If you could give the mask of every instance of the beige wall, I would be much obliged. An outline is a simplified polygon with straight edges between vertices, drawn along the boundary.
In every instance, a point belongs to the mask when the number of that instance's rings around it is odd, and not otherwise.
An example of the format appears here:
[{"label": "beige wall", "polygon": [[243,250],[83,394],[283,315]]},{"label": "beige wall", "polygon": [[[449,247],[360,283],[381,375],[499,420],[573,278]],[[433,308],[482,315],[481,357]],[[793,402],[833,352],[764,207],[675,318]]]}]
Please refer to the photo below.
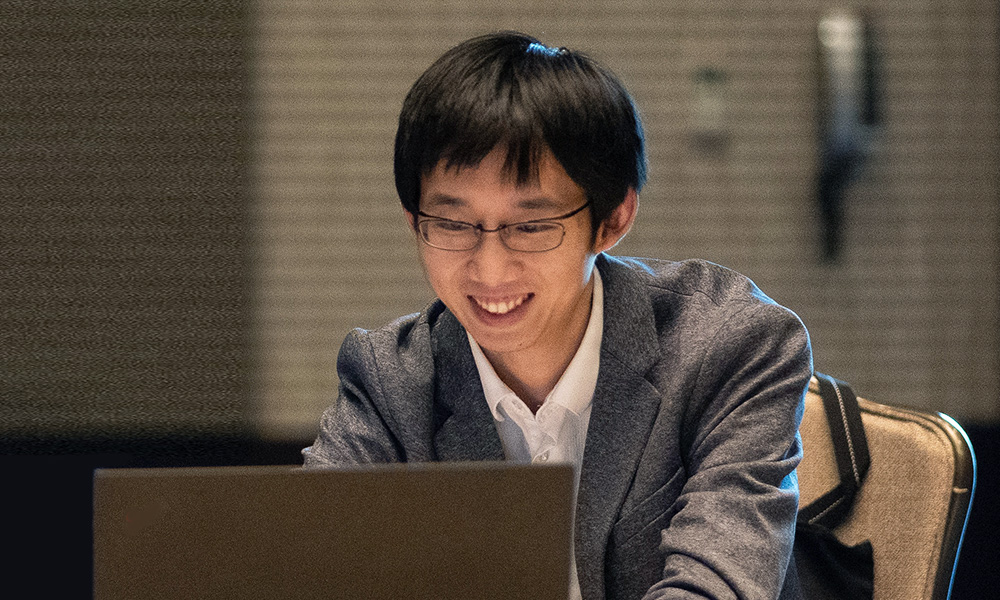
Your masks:
[{"label": "beige wall", "polygon": [[[705,257],[751,276],[768,294],[799,313],[812,333],[817,369],[847,380],[870,399],[945,411],[964,421],[1000,418],[1000,338],[998,284],[998,11],[989,0],[874,0],[863,3],[879,32],[885,78],[885,122],[869,168],[847,195],[844,253],[838,265],[819,263],[814,183],[817,164],[815,25],[832,3],[816,0],[659,1],[351,2],[257,0],[252,36],[255,120],[253,173],[257,227],[256,310],[262,390],[254,418],[266,435],[312,436],[320,412],[336,395],[335,358],[341,339],[352,326],[372,327],[421,308],[430,299],[392,185],[391,149],[398,109],[411,82],[442,51],[468,36],[494,29],[521,29],[551,44],[584,49],[619,72],[636,97],[646,125],[651,171],[636,227],[615,253],[670,258]],[[722,153],[701,153],[690,142],[696,120],[694,73],[704,67],[718,68],[729,75],[724,116],[730,144]]]}]

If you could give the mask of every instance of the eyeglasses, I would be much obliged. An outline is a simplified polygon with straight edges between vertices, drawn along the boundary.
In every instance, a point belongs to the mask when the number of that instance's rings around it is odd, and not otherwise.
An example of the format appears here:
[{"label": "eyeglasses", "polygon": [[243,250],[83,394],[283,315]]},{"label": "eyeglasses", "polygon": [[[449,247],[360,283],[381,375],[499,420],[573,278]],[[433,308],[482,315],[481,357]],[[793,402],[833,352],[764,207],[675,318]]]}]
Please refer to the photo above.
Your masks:
[{"label": "eyeglasses", "polygon": [[418,215],[424,218],[418,221],[417,228],[424,243],[435,248],[450,251],[465,251],[474,249],[480,244],[483,234],[497,232],[503,244],[511,250],[521,252],[544,252],[557,248],[562,242],[565,235],[565,228],[559,221],[576,215],[589,206],[589,201],[580,207],[564,215],[548,218],[501,225],[493,229],[486,229],[481,225],[437,217],[418,211]]}]

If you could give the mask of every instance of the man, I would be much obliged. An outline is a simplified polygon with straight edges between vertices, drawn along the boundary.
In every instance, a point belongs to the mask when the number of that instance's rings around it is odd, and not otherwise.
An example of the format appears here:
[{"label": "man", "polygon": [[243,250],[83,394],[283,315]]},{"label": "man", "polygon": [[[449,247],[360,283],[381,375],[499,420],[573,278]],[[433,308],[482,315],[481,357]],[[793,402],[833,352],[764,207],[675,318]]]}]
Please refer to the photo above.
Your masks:
[{"label": "man", "polygon": [[464,460],[565,461],[578,466],[573,595],[578,598],[776,598],[782,588],[792,544],[798,497],[794,470],[801,456],[797,430],[812,364],[808,335],[796,316],[767,298],[746,277],[704,261],[673,262],[612,258],[606,254],[632,227],[646,171],[641,124],[629,94],[612,74],[576,51],[550,48],[522,34],[505,33],[474,38],[448,51],[417,80],[403,104],[396,141],[395,183],[436,300],[423,311],[373,331],[355,330],[346,338],[339,355],[340,398],[324,415],[316,444],[304,450],[306,466],[406,461]]}]

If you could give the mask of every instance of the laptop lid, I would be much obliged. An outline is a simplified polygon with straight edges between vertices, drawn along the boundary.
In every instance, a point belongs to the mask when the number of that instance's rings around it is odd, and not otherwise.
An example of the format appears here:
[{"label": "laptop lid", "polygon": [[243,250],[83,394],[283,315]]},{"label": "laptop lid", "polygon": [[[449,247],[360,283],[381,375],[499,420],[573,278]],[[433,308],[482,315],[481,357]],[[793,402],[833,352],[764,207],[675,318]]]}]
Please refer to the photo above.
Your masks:
[{"label": "laptop lid", "polygon": [[97,600],[145,598],[271,598],[428,599],[521,598],[565,600],[568,594],[573,472],[569,465],[513,465],[505,463],[428,463],[407,465],[384,465],[344,470],[320,470],[285,467],[220,467],[96,470],[94,484],[94,587]]}]

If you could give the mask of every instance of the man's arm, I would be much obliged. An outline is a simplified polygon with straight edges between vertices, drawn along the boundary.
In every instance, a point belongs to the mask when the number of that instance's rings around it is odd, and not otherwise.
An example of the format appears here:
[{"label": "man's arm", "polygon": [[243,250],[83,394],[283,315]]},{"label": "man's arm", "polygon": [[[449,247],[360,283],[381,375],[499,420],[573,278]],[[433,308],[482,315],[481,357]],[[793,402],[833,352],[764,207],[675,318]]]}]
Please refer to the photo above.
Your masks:
[{"label": "man's arm", "polygon": [[803,409],[802,401],[813,368],[808,335],[796,316],[778,305],[750,303],[719,327],[706,349],[685,419],[681,447],[688,478],[673,508],[677,511],[661,535],[660,551],[665,555],[663,578],[647,592],[646,599],[687,598],[776,598],[780,592],[792,548],[798,493],[794,470],[802,456],[797,432]]}]

